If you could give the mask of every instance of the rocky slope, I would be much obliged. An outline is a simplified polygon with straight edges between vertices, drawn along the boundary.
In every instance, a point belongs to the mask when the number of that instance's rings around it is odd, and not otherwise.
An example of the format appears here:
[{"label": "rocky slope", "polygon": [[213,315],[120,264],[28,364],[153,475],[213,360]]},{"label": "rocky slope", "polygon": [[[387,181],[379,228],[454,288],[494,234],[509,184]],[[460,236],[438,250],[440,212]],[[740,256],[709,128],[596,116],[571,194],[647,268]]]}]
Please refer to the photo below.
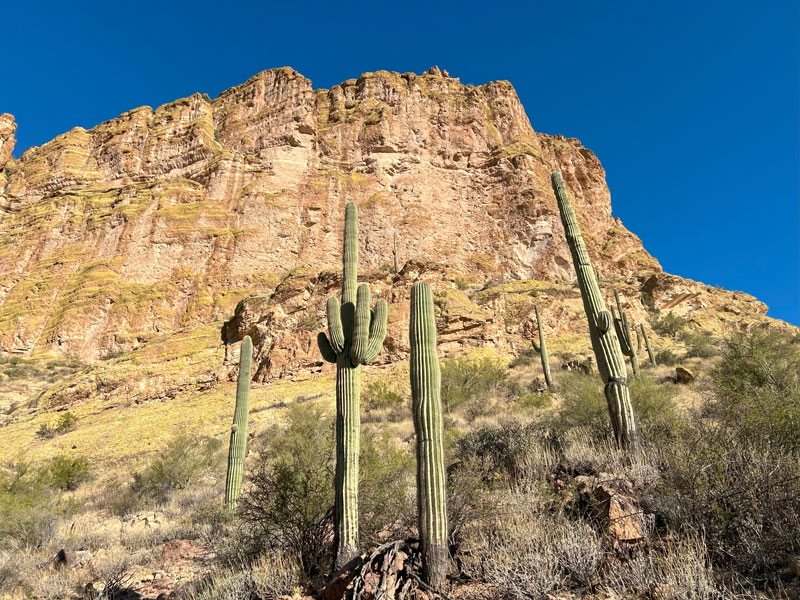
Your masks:
[{"label": "rocky slope", "polygon": [[[90,366],[35,397],[39,407],[78,402],[100,396],[164,397],[164,392],[228,377],[236,342],[247,332],[255,337],[258,381],[325,369],[313,341],[322,325],[325,299],[338,288],[344,204],[353,200],[359,203],[362,278],[390,302],[390,329],[382,362],[401,360],[407,351],[407,316],[410,285],[421,276],[436,285],[443,353],[487,345],[506,353],[526,347],[533,333],[532,306],[538,301],[555,347],[582,353],[589,346],[571,264],[549,178],[551,170],[563,171],[593,259],[604,282],[620,287],[635,321],[647,321],[646,306],[678,311],[710,330],[765,322],[766,306],[745,294],[726,292],[663,273],[658,263],[613,214],[604,171],[596,156],[577,140],[535,133],[511,84],[501,81],[471,87],[434,68],[423,74],[367,73],[328,89],[313,89],[310,81],[289,67],[265,71],[213,99],[199,93],[156,108],[139,107],[88,130],[76,128],[11,160],[16,125],[8,114],[0,120],[0,259],[0,353],[27,357],[49,352],[79,358]],[[392,269],[392,236],[398,238],[400,273]],[[146,349],[167,347],[180,363]],[[198,357],[216,356],[219,348],[226,360],[211,364]],[[135,356],[150,356],[150,367],[140,368]]]}]

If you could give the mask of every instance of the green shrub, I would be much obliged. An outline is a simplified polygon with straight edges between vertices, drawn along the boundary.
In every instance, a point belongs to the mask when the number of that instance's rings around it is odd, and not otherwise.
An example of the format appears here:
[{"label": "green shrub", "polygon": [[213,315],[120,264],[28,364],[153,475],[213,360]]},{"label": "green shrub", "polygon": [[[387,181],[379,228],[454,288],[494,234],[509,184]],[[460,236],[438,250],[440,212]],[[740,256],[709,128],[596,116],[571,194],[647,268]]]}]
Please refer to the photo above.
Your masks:
[{"label": "green shrub", "polygon": [[653,499],[659,506],[657,510],[675,532],[690,530],[702,533],[714,563],[747,575],[773,571],[786,554],[797,553],[800,549],[800,470],[796,455],[772,447],[758,446],[719,427],[712,421],[697,420],[688,435],[664,453],[665,462],[660,489]]},{"label": "green shrub", "polygon": [[681,334],[681,338],[688,348],[686,355],[687,358],[697,357],[702,358],[710,358],[717,355],[718,351],[713,337],[710,332],[706,331],[692,332],[685,331]]},{"label": "green shrub", "polygon": [[85,481],[89,478],[89,460],[82,456],[71,457],[66,454],[62,454],[52,459],[45,469],[48,484],[57,489],[66,490],[73,490],[81,483]]},{"label": "green shrub", "polygon": [[53,428],[47,423],[42,423],[38,429],[36,433],[37,436],[43,439],[47,439],[51,438],[55,436],[55,432]]},{"label": "green shrub", "polygon": [[51,438],[57,435],[65,433],[74,429],[79,417],[68,411],[61,414],[54,424],[42,423],[37,431],[37,435],[42,438]]},{"label": "green shrub", "polygon": [[359,505],[359,526],[361,543],[366,547],[393,539],[409,537],[416,526],[415,502],[416,468],[415,454],[407,448],[401,447],[379,424],[371,428],[363,427],[360,460]]},{"label": "green shrub", "polygon": [[46,469],[35,469],[31,463],[19,458],[0,471],[0,547],[22,550],[39,547],[54,537],[60,520],[75,513],[79,505],[73,501],[62,501],[47,484]]},{"label": "green shrub", "polygon": [[240,497],[238,513],[247,531],[246,540],[242,547],[243,560],[248,560],[268,550],[293,549],[298,553],[305,573],[312,575],[329,568],[332,539],[333,482],[335,465],[333,420],[319,408],[306,404],[301,407],[296,405],[289,408],[286,429],[282,431],[275,427],[260,437],[265,445],[249,478],[251,482]]},{"label": "green shrub", "polygon": [[395,408],[403,406],[405,402],[404,398],[398,391],[391,381],[385,378],[375,379],[368,383],[362,394],[362,402],[366,410],[377,410],[389,408]]},{"label": "green shrub", "polygon": [[467,356],[455,357],[441,361],[441,388],[442,402],[447,412],[453,411],[472,400],[479,399],[495,390],[506,382],[508,373],[504,364],[495,358],[490,356],[473,357]]},{"label": "green shrub", "polygon": [[540,364],[540,355],[531,347],[525,349],[513,359],[509,365],[510,370],[520,366],[529,366],[535,364]]},{"label": "green shrub", "polygon": [[165,448],[141,471],[133,472],[133,480],[126,493],[114,499],[116,512],[123,513],[143,506],[164,504],[175,489],[184,489],[203,475],[217,469],[223,458],[219,451],[222,445],[220,439],[197,437],[189,434],[181,433],[169,440]]},{"label": "green shrub", "polygon": [[[332,484],[335,466],[334,419],[319,408],[306,405],[289,407],[286,429],[273,428],[261,437],[264,446],[250,476],[250,484],[240,500],[239,514],[249,533],[242,546],[244,561],[268,550],[291,550],[299,553],[304,572],[309,575],[325,571],[330,566],[334,493]],[[365,428],[361,440],[359,497],[360,501],[359,522],[362,542],[366,544],[378,541],[382,533],[401,537],[408,534],[413,518],[414,455],[398,447],[392,439]]]},{"label": "green shrub", "polygon": [[734,335],[726,341],[720,361],[712,373],[716,394],[708,409],[712,416],[725,427],[750,443],[766,446],[775,446],[790,451],[800,451],[800,437],[797,432],[800,427],[800,340],[797,336],[769,330]]},{"label": "green shrub", "polygon": [[455,454],[457,461],[467,464],[480,473],[484,483],[491,487],[499,483],[506,483],[514,486],[535,475],[543,475],[537,468],[550,452],[551,437],[545,427],[537,423],[510,422],[485,426],[463,435],[456,443]]},{"label": "green shrub", "polygon": [[672,350],[668,349],[662,349],[657,352],[655,356],[657,364],[662,365],[668,366],[672,366],[679,362],[679,358]]},{"label": "green shrub", "polygon": [[675,339],[688,324],[688,320],[671,312],[665,315],[657,315],[652,319],[651,323],[653,330],[660,334]]},{"label": "green shrub", "polygon": [[[603,384],[599,378],[572,372],[561,372],[558,382],[562,402],[552,424],[555,432],[562,434],[571,428],[585,428],[599,437],[610,436],[610,424],[607,404],[603,391]],[[674,399],[678,390],[673,384],[657,383],[650,375],[643,374],[638,378],[629,380],[633,408],[639,433],[645,443],[650,443],[663,439],[672,439],[679,433],[681,426],[681,419]]]}]

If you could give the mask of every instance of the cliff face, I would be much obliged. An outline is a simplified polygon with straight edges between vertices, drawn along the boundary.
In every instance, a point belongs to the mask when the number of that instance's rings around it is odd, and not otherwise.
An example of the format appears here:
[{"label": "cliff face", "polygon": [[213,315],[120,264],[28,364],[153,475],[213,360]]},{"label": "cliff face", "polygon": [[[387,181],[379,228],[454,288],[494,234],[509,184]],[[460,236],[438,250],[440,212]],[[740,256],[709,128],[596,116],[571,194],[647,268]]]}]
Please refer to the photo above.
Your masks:
[{"label": "cliff face", "polygon": [[[390,303],[390,332],[385,360],[402,357],[408,288],[417,276],[438,282],[440,326],[452,343],[513,349],[530,339],[532,302],[554,303],[548,317],[556,331],[567,333],[582,322],[571,262],[549,180],[550,171],[561,170],[573,197],[585,238],[601,276],[628,288],[632,309],[641,317],[645,281],[665,304],[680,293],[686,311],[706,287],[665,275],[637,238],[613,218],[604,171],[596,156],[577,140],[535,133],[512,86],[507,81],[469,87],[435,68],[423,74],[368,73],[327,90],[313,89],[310,81],[288,67],[263,72],[212,100],[200,93],[154,109],[142,106],[88,130],[76,128],[14,160],[9,159],[15,126],[7,114],[0,119],[0,207],[0,352],[26,356],[38,350],[74,355],[90,363],[108,355],[129,352],[168,333],[218,322],[225,342],[234,342],[247,332],[254,334],[260,379],[322,367],[312,342],[323,321],[324,299],[338,287],[344,205],[355,200],[360,206],[361,272]],[[743,311],[761,319],[767,308],[746,296]],[[397,234],[401,274],[391,273],[393,235]],[[519,282],[517,290],[485,288],[486,281]],[[720,307],[735,301],[716,299]]]}]

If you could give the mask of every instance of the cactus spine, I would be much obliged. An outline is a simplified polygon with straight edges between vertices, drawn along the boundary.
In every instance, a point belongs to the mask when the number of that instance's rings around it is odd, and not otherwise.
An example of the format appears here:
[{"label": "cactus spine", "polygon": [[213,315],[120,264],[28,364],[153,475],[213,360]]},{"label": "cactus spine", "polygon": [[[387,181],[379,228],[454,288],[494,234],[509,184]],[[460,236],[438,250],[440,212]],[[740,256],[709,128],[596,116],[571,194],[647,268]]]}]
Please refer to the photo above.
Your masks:
[{"label": "cactus spine", "polygon": [[440,369],[436,351],[436,326],[431,288],[425,282],[416,282],[411,291],[410,340],[410,377],[413,406],[413,417],[417,442],[417,489],[418,523],[422,547],[423,577],[428,584],[436,590],[444,590],[448,565],[446,487],[442,431],[443,427],[440,391],[441,382]]},{"label": "cactus spine", "polygon": [[358,555],[358,471],[360,447],[360,366],[376,358],[382,346],[386,333],[387,305],[384,300],[378,300],[374,311],[370,310],[370,293],[368,284],[357,285],[358,239],[358,213],[356,204],[351,202],[346,206],[345,217],[343,253],[343,278],[341,306],[335,297],[329,298],[326,306],[329,334],[318,333],[318,345],[324,360],[336,364],[336,455],[334,533],[334,558],[337,569]]},{"label": "cactus spine", "polygon": [[645,344],[650,362],[653,367],[657,365],[656,359],[647,334],[643,324],[640,324],[640,328],[643,339],[644,337]]},{"label": "cactus spine", "polygon": [[622,353],[630,358],[633,374],[637,379],[640,375],[637,352],[634,346],[633,339],[627,315],[623,310],[618,292],[614,288],[614,294],[618,315],[614,313],[613,306],[611,311],[614,321],[615,330],[619,341]]},{"label": "cactus spine", "polygon": [[548,389],[553,390],[554,388],[551,377],[549,358],[547,350],[545,333],[542,325],[538,305],[536,305],[535,310],[539,338],[539,342],[538,346],[535,340],[531,340],[532,346],[536,352],[540,354],[545,381]]},{"label": "cactus spine", "polygon": [[601,378],[605,384],[604,391],[608,406],[615,438],[619,446],[629,452],[635,452],[637,448],[637,433],[627,380],[627,374],[624,359],[619,342],[612,326],[612,318],[606,307],[595,276],[584,241],[561,174],[555,171],[550,178],[558,204],[562,222],[570,249],[589,326],[591,340]]},{"label": "cactus spine", "polygon": [[237,383],[236,401],[229,446],[228,464],[226,478],[225,498],[226,506],[231,510],[235,508],[241,488],[246,449],[250,382],[252,355],[252,342],[250,336],[245,336],[241,345],[239,371]]}]

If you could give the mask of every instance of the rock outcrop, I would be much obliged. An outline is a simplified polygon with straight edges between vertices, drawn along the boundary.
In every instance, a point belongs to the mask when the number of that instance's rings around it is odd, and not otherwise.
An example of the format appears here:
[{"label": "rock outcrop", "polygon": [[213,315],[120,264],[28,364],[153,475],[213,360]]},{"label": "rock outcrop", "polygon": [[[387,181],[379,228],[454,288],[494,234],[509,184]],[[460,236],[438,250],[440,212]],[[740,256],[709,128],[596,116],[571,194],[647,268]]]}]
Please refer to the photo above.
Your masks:
[{"label": "rock outcrop", "polygon": [[17,127],[13,116],[7,113],[0,114],[0,170],[3,170],[11,158],[16,142],[14,135],[16,131]]},{"label": "rock outcrop", "polygon": [[[602,278],[622,288],[634,320],[644,318],[642,300],[688,313],[725,303],[740,324],[762,320],[767,308],[745,294],[709,293],[707,286],[662,273],[658,262],[644,250],[639,239],[613,217],[605,173],[596,156],[574,139],[535,133],[510,82],[465,85],[435,68],[421,75],[379,71],[321,90],[290,67],[265,71],[211,99],[199,93],[156,108],[139,107],[87,130],[78,127],[9,161],[15,125],[8,114],[0,119],[0,163],[6,162],[0,198],[0,353],[27,356],[36,351],[67,354],[88,362],[133,351],[154,338],[218,322],[227,345],[250,333],[256,345],[257,377],[262,380],[322,368],[313,340],[323,323],[324,301],[338,284],[344,205],[349,201],[359,202],[361,262],[376,295],[390,300],[389,335],[382,361],[404,357],[408,294],[415,277],[429,278],[437,289],[442,347],[485,346],[517,350],[533,336],[533,298],[541,305],[549,332],[582,340],[580,307],[569,253],[548,178],[551,170],[561,170],[572,194],[589,250]],[[400,273],[392,272],[392,239],[398,236]]]}]

